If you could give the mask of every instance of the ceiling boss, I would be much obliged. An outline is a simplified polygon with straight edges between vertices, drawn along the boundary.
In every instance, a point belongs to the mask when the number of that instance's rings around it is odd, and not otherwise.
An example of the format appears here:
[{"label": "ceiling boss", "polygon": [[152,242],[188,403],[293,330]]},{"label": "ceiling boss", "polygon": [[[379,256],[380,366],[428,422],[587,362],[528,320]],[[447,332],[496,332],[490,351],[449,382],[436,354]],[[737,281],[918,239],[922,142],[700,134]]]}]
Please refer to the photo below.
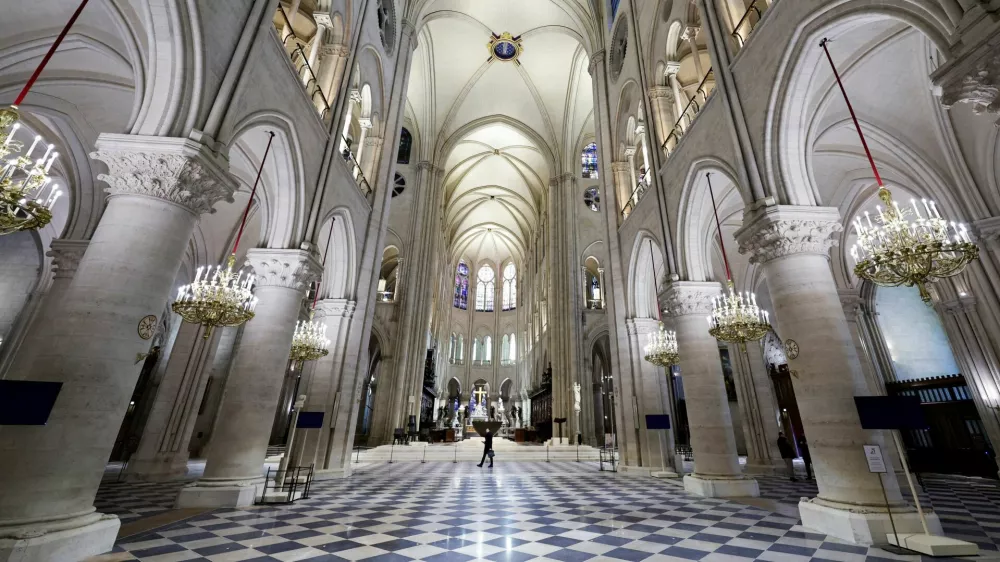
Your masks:
[{"label": "ceiling boss", "polygon": [[492,62],[497,60],[519,64],[518,58],[523,51],[520,35],[515,37],[508,32],[503,32],[501,35],[493,34],[487,46],[490,52],[490,55],[487,62]]}]

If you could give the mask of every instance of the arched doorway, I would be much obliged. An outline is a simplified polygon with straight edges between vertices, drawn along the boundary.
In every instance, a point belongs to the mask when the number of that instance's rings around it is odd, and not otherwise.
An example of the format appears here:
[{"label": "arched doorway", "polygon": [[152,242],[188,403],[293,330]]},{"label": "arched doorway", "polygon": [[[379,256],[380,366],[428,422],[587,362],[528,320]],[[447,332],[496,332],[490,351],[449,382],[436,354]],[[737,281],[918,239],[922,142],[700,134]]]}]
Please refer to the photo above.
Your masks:
[{"label": "arched doorway", "polygon": [[591,376],[591,384],[594,416],[593,414],[595,442],[596,446],[610,445],[614,442],[615,424],[613,401],[613,382],[609,367],[610,363],[608,360],[609,336],[606,334],[599,337],[592,347],[591,360],[592,369]]},{"label": "arched doorway", "polygon": [[503,419],[509,427],[513,425],[509,413],[513,405],[511,398],[513,383],[511,379],[507,378],[501,383],[499,393],[497,404],[497,417],[493,419]]},{"label": "arched doorway", "polygon": [[447,387],[447,397],[445,414],[444,418],[446,422],[447,427],[453,427],[457,421],[457,413],[461,405],[461,382],[454,377],[449,380]]}]

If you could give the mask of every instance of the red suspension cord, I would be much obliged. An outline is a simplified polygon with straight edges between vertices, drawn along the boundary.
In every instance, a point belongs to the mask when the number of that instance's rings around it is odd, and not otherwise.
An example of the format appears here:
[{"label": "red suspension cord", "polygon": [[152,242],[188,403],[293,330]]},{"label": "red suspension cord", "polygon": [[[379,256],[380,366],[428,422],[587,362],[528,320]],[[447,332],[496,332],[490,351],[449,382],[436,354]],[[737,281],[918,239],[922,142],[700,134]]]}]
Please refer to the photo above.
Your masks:
[{"label": "red suspension cord", "polygon": [[845,88],[827,46],[830,41],[827,37],[821,40],[820,45],[823,49],[841,91],[862,144],[877,182],[881,189],[884,185],[858,120]]},{"label": "red suspension cord", "polygon": [[714,193],[711,182],[711,174],[709,171],[706,176],[708,183],[718,234],[726,271],[727,281],[732,281],[731,273],[722,233],[721,232],[721,224],[719,219],[717,205],[714,197]]},{"label": "red suspension cord", "polygon": [[[328,240],[328,244],[321,263],[322,272],[325,274],[325,264],[330,248],[332,245],[332,236],[335,223],[336,217],[331,218],[331,225]],[[318,301],[319,291],[322,279],[322,274],[320,279],[316,281],[314,299],[312,306],[312,310],[314,311]]]},{"label": "red suspension cord", "polygon": [[272,144],[275,133],[269,130],[269,140],[264,154],[257,172],[257,176],[249,198],[233,248],[231,254],[235,256],[246,225],[247,220],[260,180],[264,166]]},{"label": "red suspension cord", "polygon": [[89,0],[83,0],[63,29],[25,85],[12,105],[16,107],[20,105],[64,39],[80,15]]}]

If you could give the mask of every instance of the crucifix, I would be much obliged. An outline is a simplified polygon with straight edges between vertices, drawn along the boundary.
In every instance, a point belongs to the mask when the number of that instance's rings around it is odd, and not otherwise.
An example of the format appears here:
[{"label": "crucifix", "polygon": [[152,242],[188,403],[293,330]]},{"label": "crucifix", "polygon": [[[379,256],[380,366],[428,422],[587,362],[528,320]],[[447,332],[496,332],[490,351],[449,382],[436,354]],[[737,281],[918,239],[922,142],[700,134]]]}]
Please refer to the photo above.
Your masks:
[{"label": "crucifix", "polygon": [[482,404],[483,402],[484,397],[487,393],[482,387],[478,387],[476,391],[474,393],[477,397],[477,404]]}]

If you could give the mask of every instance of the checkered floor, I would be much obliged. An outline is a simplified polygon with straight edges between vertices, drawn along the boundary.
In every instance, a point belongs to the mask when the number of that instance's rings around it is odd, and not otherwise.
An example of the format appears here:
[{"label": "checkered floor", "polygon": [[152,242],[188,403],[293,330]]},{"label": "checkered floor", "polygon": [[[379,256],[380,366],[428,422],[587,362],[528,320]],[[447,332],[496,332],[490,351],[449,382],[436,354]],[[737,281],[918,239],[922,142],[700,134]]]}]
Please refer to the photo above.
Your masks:
[{"label": "checkered floor", "polygon": [[[261,560],[331,562],[345,560],[422,560],[446,562],[479,559],[498,561],[549,560],[685,560],[856,561],[914,560],[918,557],[893,555],[877,549],[853,546],[802,529],[796,520],[742,504],[685,495],[676,483],[605,472],[588,463],[503,463],[490,470],[467,463],[399,463],[364,466],[349,480],[318,483],[309,498],[288,506],[217,510],[121,541],[115,550],[145,561],[209,560],[214,561]],[[995,486],[974,496],[955,492],[952,485],[948,496],[966,505],[959,518],[997,518]],[[765,479],[765,489],[786,495],[777,479]],[[928,483],[928,492],[935,495],[936,484]]]}]

